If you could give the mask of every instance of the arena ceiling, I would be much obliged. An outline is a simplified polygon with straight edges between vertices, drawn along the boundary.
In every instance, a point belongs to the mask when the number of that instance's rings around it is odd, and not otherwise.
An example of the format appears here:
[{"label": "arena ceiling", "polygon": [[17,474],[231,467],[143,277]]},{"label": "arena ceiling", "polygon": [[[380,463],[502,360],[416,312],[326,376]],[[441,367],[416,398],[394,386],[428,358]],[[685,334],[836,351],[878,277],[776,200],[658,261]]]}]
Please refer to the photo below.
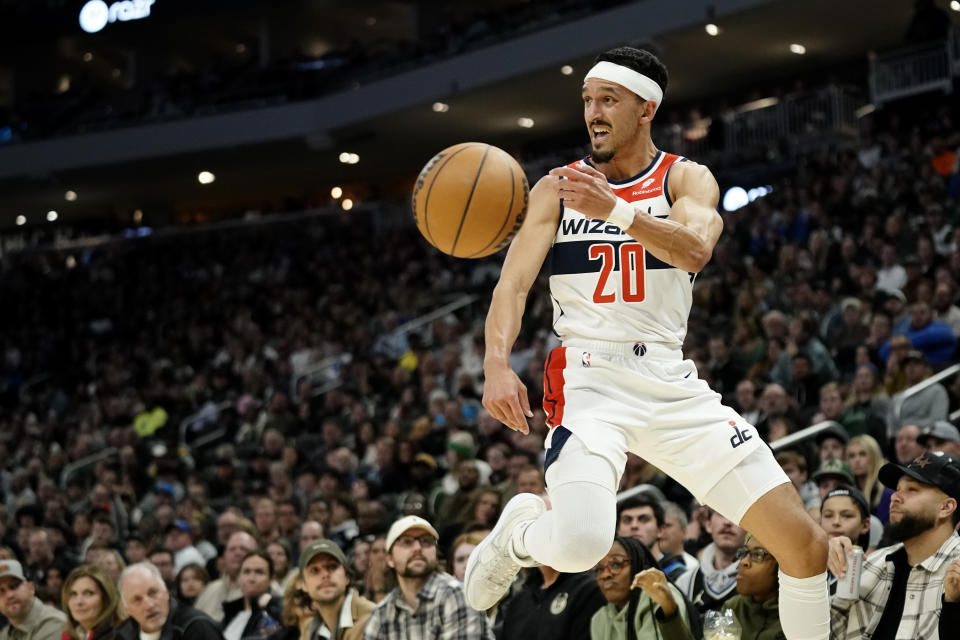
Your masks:
[{"label": "arena ceiling", "polygon": [[[331,132],[331,139],[318,148],[300,140],[41,175],[0,182],[0,228],[9,228],[18,213],[28,213],[32,222],[53,207],[64,217],[126,216],[135,209],[182,212],[249,206],[274,201],[278,194],[322,194],[338,183],[361,198],[371,195],[370,185],[380,185],[382,191],[401,191],[432,154],[451,143],[480,139],[513,150],[537,147],[541,140],[566,139],[578,142],[583,138],[578,93],[582,75],[591,61],[589,57],[567,61],[574,73],[564,76],[558,68],[543,69],[475,90],[461,92],[448,100],[449,110],[438,114],[426,103]],[[672,105],[699,104],[708,112],[718,96],[748,95],[755,87],[775,85],[779,78],[822,73],[839,64],[864,62],[868,53],[899,47],[912,13],[912,0],[887,1],[879,12],[875,0],[779,0],[718,21],[721,31],[717,37],[707,36],[701,23],[657,36],[653,42],[672,73],[667,99]],[[410,17],[401,3],[358,3],[352,13],[337,12],[338,19],[330,21],[332,33],[350,36],[352,23],[356,33],[369,33],[370,29],[399,30],[410,29]],[[337,157],[342,150],[359,154],[361,161],[355,165],[341,164]],[[200,170],[214,171],[218,180],[203,187],[195,179]],[[224,34],[215,46],[230,47],[246,36],[236,33]],[[535,126],[526,130],[516,124],[519,117],[533,118]],[[9,41],[0,46],[0,54],[8,56],[17,50]],[[806,46],[805,56],[789,52],[791,42]],[[76,202],[64,202],[66,189],[78,193]],[[374,6],[381,10],[374,26],[368,23]],[[1,0],[0,9],[9,11],[18,2]],[[185,60],[191,56],[191,45],[183,44]],[[290,38],[296,38],[295,21],[290,22]],[[314,2],[317,12],[330,3]]]}]

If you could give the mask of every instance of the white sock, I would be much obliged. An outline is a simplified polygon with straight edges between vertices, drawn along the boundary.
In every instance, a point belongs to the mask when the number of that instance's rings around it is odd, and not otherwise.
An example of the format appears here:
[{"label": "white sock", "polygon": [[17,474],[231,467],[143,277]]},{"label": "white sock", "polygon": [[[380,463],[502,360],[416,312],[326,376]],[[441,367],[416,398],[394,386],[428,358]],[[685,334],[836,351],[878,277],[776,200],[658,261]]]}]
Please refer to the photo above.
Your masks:
[{"label": "white sock", "polygon": [[783,632],[788,640],[827,640],[830,632],[830,612],[828,594],[827,572],[807,578],[797,578],[789,576],[779,570],[779,615]]}]

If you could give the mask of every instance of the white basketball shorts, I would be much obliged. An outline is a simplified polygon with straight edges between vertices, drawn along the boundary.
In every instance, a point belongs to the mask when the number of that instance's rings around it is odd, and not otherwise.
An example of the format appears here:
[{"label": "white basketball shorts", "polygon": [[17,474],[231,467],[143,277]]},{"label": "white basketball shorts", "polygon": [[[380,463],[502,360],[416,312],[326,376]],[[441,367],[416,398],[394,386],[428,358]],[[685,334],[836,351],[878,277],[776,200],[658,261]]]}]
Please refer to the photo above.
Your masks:
[{"label": "white basketball shorts", "polygon": [[[546,468],[556,461],[569,432],[577,436],[589,453],[604,457],[614,469],[618,482],[623,473],[628,450],[643,458],[686,487],[701,502],[709,505],[733,521],[738,523],[750,505],[772,488],[789,481],[756,430],[731,408],[722,404],[720,396],[698,377],[694,362],[683,359],[682,350],[659,343],[623,343],[571,340],[549,353],[544,370],[544,409],[551,429],[546,441]],[[564,482],[568,472],[577,475],[575,468],[563,465]]]}]

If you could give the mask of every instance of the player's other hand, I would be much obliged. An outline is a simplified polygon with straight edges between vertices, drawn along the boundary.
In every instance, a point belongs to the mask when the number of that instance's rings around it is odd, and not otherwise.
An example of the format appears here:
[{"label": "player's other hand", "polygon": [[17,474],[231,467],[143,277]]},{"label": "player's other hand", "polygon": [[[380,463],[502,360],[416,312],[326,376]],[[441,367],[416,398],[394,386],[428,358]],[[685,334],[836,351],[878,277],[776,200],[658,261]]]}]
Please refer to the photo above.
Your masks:
[{"label": "player's other hand", "polygon": [[850,539],[846,535],[829,538],[827,563],[830,571],[835,577],[842,577],[846,571],[846,558],[847,552],[851,550],[853,545]]},{"label": "player's other hand", "polygon": [[574,168],[564,166],[552,169],[548,175],[564,179],[558,180],[556,184],[557,196],[562,199],[564,204],[591,218],[602,219],[607,219],[618,200],[610,187],[606,177],[599,171],[585,163],[581,162]]},{"label": "player's other hand", "polygon": [[482,403],[484,407],[493,417],[512,429],[525,434],[529,434],[529,425],[526,418],[532,418],[533,414],[529,405],[527,389],[514,371],[507,366],[500,366],[492,369],[485,369],[485,379]]}]

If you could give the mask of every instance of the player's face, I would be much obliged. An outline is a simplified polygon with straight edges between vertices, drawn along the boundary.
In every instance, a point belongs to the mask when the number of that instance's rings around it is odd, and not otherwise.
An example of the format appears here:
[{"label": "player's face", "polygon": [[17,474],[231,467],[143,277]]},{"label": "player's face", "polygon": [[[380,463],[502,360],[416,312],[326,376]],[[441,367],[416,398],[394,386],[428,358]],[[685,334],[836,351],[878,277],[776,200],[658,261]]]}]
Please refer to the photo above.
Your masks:
[{"label": "player's face", "polygon": [[612,160],[616,152],[631,142],[637,133],[643,102],[636,95],[620,85],[604,80],[591,78],[585,81],[582,91],[584,118],[592,145],[592,157],[595,162],[604,163]]}]

